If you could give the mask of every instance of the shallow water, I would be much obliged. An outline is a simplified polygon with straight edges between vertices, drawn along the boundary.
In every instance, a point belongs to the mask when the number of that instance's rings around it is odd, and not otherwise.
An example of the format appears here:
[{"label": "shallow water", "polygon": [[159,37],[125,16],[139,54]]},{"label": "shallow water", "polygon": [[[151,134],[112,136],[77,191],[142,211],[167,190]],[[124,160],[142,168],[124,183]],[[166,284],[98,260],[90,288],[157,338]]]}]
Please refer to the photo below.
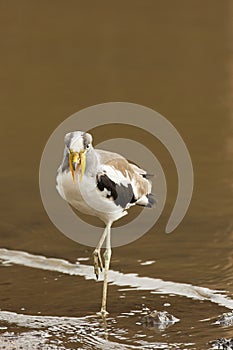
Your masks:
[{"label": "shallow water", "polygon": [[[228,334],[228,329],[220,328],[215,323],[217,313],[225,309],[233,309],[233,301],[225,291],[219,291],[183,283],[178,283],[147,277],[141,277],[136,274],[126,274],[110,270],[109,277],[111,296],[110,305],[114,305],[114,309],[109,316],[106,325],[100,316],[87,311],[91,301],[86,300],[86,315],[83,318],[84,310],[80,309],[79,304],[81,297],[75,298],[75,293],[66,294],[67,303],[63,301],[64,315],[76,315],[81,317],[67,316],[45,316],[55,305],[50,301],[45,310],[34,312],[31,307],[21,307],[17,313],[1,310],[0,315],[0,327],[2,334],[0,338],[0,346],[8,345],[12,342],[15,346],[31,349],[40,347],[56,349],[93,348],[120,349],[124,348],[137,349],[143,348],[148,349],[157,348],[168,349],[194,349],[198,347],[197,337],[202,333],[202,338],[200,343],[203,349],[203,341],[208,342],[208,337],[212,336],[214,338],[217,331]],[[48,279],[52,280],[55,288],[59,290],[58,298],[61,292],[62,285],[61,280],[65,275],[74,276],[82,283],[84,277],[88,281],[94,280],[93,270],[91,266],[79,262],[72,264],[65,260],[61,259],[48,258],[19,251],[0,249],[0,257],[3,268],[12,270],[16,267],[20,266],[30,270],[37,269],[46,271],[47,277],[43,277],[44,284],[49,283]],[[167,328],[159,327],[147,328],[141,323],[142,316],[149,313],[149,308],[154,309],[166,310],[179,317],[179,322]],[[47,305],[43,299],[52,291],[42,293],[37,290],[38,298],[29,301],[37,308]],[[29,279],[31,285],[35,284],[34,279],[38,278],[38,274],[34,273]],[[57,294],[54,289],[52,293],[55,304],[57,303]],[[55,306],[53,314],[60,314]],[[69,289],[74,291],[74,287],[69,282]],[[112,290],[116,285],[117,289],[112,296]],[[18,296],[19,287],[15,286],[15,290]],[[193,312],[194,308],[198,308],[198,313]],[[25,271],[19,274],[20,280],[22,275]],[[49,273],[57,273],[52,277]],[[72,304],[73,312],[69,309]],[[66,296],[62,290],[62,297]],[[82,299],[82,305],[86,299]],[[96,290],[93,296],[95,298]]]},{"label": "shallow water", "polygon": [[[233,76],[232,53],[232,1],[149,1],[144,4],[136,0],[113,4],[105,2],[90,5],[72,1],[68,5],[61,1],[56,2],[56,6],[51,3],[11,2],[0,4],[2,49],[0,70],[1,78],[0,106],[2,123],[1,134],[2,148],[7,149],[2,154],[1,184],[0,259],[0,348],[47,349],[209,349],[208,342],[219,337],[233,337],[233,327],[221,327],[213,323],[217,316],[233,308],[232,255],[233,244],[232,155],[233,144],[232,115],[232,86]],[[92,266],[92,248],[79,245],[58,232],[49,220],[41,203],[38,185],[38,169],[42,150],[51,132],[68,116],[82,108],[98,103],[111,101],[128,101],[151,107],[169,119],[181,134],[190,152],[194,168],[195,184],[193,198],[188,212],[180,226],[170,235],[165,234],[164,229],[176,197],[177,179],[174,165],[169,155],[159,142],[154,144],[155,152],[166,174],[168,186],[168,196],[164,213],[154,228],[141,238],[131,244],[113,249],[108,302],[107,327],[96,313],[100,308],[102,281],[95,281]],[[149,310],[166,310],[181,321],[163,330],[145,328],[139,320]],[[127,130],[116,129],[110,136],[127,135]],[[105,130],[96,130],[95,140],[99,142]]]}]

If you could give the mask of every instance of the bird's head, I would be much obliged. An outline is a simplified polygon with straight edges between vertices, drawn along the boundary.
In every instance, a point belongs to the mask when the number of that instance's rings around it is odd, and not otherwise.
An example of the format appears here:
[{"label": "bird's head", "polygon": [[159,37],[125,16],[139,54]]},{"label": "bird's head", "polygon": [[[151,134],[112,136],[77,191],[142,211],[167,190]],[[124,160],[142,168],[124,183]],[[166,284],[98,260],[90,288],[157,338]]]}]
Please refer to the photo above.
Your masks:
[{"label": "bird's head", "polygon": [[71,132],[67,134],[66,134],[64,142],[69,152],[69,166],[72,176],[74,183],[75,181],[75,172],[79,170],[80,166],[81,168],[80,181],[82,181],[82,178],[85,172],[86,166],[86,156],[87,152],[91,149],[92,145],[92,136],[89,134],[84,132],[78,131],[74,131],[76,132]]}]

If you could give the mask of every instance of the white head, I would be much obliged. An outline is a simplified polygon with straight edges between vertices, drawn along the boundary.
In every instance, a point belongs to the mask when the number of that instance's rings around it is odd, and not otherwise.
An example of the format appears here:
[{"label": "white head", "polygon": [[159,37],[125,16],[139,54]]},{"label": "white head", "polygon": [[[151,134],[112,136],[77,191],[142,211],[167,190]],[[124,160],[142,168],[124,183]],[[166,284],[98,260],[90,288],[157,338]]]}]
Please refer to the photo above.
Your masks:
[{"label": "white head", "polygon": [[76,132],[71,132],[65,135],[65,139],[64,140],[65,144],[69,151],[69,164],[70,170],[72,174],[73,179],[75,182],[75,178],[74,174],[76,170],[77,168],[77,171],[81,165],[81,174],[80,181],[81,181],[85,171],[86,165],[86,155],[92,147],[92,137],[90,134],[80,131],[74,131]]}]

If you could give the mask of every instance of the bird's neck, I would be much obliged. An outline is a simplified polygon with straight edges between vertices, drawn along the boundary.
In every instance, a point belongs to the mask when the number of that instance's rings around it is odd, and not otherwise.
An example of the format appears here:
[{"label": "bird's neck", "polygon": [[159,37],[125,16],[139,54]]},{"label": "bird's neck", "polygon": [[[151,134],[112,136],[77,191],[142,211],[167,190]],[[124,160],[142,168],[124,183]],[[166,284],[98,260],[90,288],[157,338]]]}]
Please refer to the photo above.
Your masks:
[{"label": "bird's neck", "polygon": [[86,168],[85,173],[90,176],[95,175],[97,167],[98,167],[99,161],[98,156],[94,148],[91,148],[88,153],[86,159]]}]

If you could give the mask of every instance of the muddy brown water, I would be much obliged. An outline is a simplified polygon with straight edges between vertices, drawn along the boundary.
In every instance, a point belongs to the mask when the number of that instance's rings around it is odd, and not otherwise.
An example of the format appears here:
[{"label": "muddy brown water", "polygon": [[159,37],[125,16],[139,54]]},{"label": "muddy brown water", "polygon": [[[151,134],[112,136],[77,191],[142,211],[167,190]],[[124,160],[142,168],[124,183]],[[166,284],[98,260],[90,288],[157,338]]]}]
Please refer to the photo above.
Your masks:
[{"label": "muddy brown water", "polygon": [[[232,20],[233,10],[231,1],[193,1],[156,1],[85,2],[77,1],[38,2],[22,1],[0,2],[1,78],[0,108],[1,112],[1,165],[0,280],[0,346],[7,349],[171,349],[209,349],[208,342],[219,337],[233,337],[233,327],[222,328],[213,324],[216,316],[233,308],[232,259],[233,237],[232,162],[233,135],[232,128]],[[180,226],[169,236],[163,232],[176,197],[177,181],[175,167],[168,153],[160,143],[156,143],[156,155],[163,166],[168,181],[168,197],[163,215],[154,228],[140,239],[131,244],[114,249],[111,267],[113,271],[112,284],[109,288],[108,309],[110,313],[106,330],[102,320],[95,314],[100,308],[102,281],[96,282],[92,276],[91,248],[77,244],[58,232],[49,220],[41,203],[38,185],[38,167],[43,148],[50,134],[69,115],[90,105],[111,101],[126,101],[140,104],[153,108],[169,119],[182,135],[190,152],[194,167],[195,183],[193,198],[188,212]],[[181,321],[164,330],[146,329],[140,323],[140,319],[147,309],[168,311]],[[76,259],[80,259],[80,268],[72,275],[73,270]],[[123,275],[123,285],[118,285],[116,271]],[[135,281],[130,273],[137,274],[139,279]],[[168,287],[159,280],[172,282]],[[55,264],[50,258],[60,258]],[[219,298],[214,290],[222,291]],[[46,258],[38,261],[38,254]],[[147,285],[143,277],[149,278]],[[196,287],[207,288],[197,291]]]}]

